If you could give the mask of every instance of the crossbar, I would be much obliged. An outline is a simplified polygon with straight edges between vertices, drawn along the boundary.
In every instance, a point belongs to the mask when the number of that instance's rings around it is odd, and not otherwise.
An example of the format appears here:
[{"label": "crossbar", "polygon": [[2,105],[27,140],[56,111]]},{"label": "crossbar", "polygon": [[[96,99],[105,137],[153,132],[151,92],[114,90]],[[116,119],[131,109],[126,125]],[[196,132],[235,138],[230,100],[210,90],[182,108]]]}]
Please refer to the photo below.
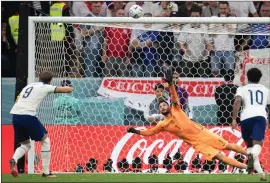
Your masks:
[{"label": "crossbar", "polygon": [[35,17],[31,16],[33,17],[29,17],[29,20],[34,22],[47,23],[132,23],[136,24],[141,23],[164,24],[171,24],[175,23],[180,24],[192,23],[215,24],[221,23],[224,24],[270,24],[270,18],[266,17],[211,17],[154,17],[156,18],[150,17],[143,17],[136,19],[129,17]]}]

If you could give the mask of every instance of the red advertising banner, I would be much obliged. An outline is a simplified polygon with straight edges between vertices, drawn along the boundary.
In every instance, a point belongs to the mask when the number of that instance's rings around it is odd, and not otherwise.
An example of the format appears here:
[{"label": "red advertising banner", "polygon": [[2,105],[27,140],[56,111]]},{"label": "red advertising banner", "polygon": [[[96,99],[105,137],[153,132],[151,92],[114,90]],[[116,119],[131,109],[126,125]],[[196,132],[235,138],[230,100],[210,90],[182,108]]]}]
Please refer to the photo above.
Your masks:
[{"label": "red advertising banner", "polygon": [[[149,168],[148,157],[154,154],[158,157],[160,169],[162,167],[162,163],[168,154],[173,157],[176,152],[180,151],[183,156],[183,160],[189,163],[189,167],[191,167],[191,162],[197,155],[193,148],[184,143],[182,140],[168,133],[164,132],[151,137],[145,137],[132,134],[126,132],[127,126],[95,126],[81,125],[73,126],[56,125],[52,126],[47,126],[52,145],[51,150],[52,154],[51,167],[51,171],[62,172],[73,172],[77,165],[81,163],[84,167],[90,158],[95,158],[98,162],[97,170],[103,171],[103,166],[109,158],[113,160],[113,167],[118,173],[117,162],[118,162],[125,158],[126,158],[130,165],[135,157],[141,157],[143,165],[143,170],[147,171]],[[3,125],[2,128],[2,163],[2,173],[9,173],[8,161],[11,157],[13,153],[13,129],[11,125]],[[222,136],[229,141],[244,146],[244,143],[241,137],[241,133],[237,131],[233,133],[230,127],[220,127],[209,127],[209,130]],[[265,140],[260,158],[265,171],[270,172],[270,133],[269,129],[266,133]],[[40,157],[40,146],[37,142],[35,150]],[[41,171],[41,162],[39,162],[36,167],[36,172]],[[237,155],[233,152],[227,152],[223,152],[230,157]],[[217,170],[217,165],[214,171],[215,173]],[[139,127],[140,130],[146,127]]]}]

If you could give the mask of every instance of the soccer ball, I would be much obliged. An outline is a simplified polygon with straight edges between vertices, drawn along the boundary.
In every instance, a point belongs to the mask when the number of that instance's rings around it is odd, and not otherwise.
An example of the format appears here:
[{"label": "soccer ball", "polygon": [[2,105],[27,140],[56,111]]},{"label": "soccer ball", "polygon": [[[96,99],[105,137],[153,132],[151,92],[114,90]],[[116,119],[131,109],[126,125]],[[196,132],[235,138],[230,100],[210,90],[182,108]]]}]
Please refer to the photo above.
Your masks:
[{"label": "soccer ball", "polygon": [[143,16],[144,14],[142,8],[138,5],[133,5],[129,10],[129,17],[135,18],[139,18]]}]

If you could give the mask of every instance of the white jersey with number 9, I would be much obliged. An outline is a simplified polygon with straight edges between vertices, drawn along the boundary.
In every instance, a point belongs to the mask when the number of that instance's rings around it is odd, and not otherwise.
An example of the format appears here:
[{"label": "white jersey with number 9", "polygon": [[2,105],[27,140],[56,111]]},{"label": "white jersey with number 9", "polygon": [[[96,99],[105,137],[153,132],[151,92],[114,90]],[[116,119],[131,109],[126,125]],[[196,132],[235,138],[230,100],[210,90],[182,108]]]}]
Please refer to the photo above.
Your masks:
[{"label": "white jersey with number 9", "polygon": [[257,84],[248,84],[246,85],[238,88],[235,96],[240,96],[242,99],[243,109],[241,113],[241,121],[245,120],[246,119],[258,116],[262,116],[266,118],[267,120],[267,113],[266,108],[267,104],[270,104],[270,96],[269,89],[264,86],[265,85]]},{"label": "white jersey with number 9", "polygon": [[23,89],[17,99],[17,101],[14,105],[10,112],[11,114],[28,115],[35,116],[38,108],[40,104],[49,94],[54,93],[56,86],[54,86],[42,83],[43,82],[38,82],[36,83],[32,83],[23,88]]}]

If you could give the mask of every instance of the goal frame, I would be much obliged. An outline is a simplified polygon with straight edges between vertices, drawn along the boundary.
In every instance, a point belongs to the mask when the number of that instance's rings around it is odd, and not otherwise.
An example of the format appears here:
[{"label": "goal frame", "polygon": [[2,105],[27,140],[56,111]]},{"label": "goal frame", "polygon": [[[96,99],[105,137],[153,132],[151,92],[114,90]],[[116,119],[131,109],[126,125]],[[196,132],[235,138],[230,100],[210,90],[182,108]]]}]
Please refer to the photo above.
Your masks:
[{"label": "goal frame", "polygon": [[[252,17],[154,17],[156,18],[150,17],[143,17],[136,19],[129,17],[69,17],[36,17],[30,16],[28,19],[28,83],[35,82],[35,40],[35,23],[74,23],[72,24],[81,23],[112,23],[110,24],[120,23],[143,24],[143,23],[160,24],[171,24],[175,23],[180,24],[192,23],[213,24],[265,24],[270,23],[269,18],[265,17],[254,18]],[[34,141],[31,141],[31,148],[28,154],[28,174],[34,174],[35,145]]]}]

